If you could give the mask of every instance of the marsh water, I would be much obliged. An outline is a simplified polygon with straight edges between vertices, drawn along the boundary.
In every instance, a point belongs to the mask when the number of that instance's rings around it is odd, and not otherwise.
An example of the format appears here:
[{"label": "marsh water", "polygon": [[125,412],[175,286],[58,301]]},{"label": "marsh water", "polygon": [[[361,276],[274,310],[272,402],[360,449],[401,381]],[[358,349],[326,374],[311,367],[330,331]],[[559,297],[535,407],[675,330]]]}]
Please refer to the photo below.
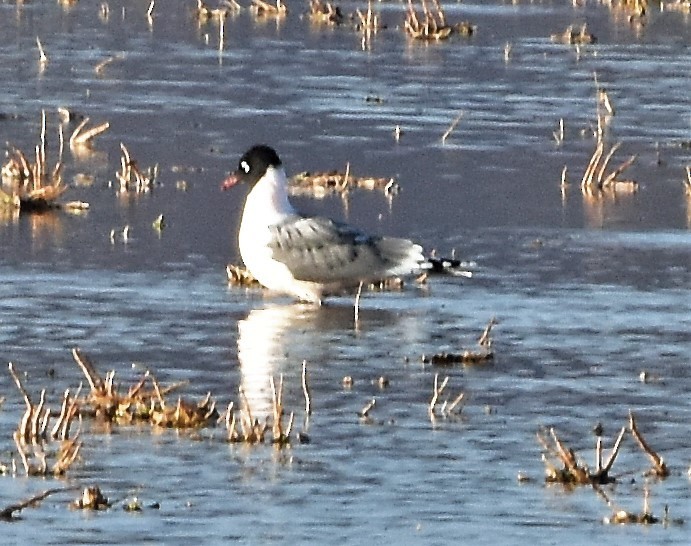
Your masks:
[{"label": "marsh water", "polygon": [[[471,21],[475,34],[427,44],[406,37],[403,2],[375,4],[386,27],[366,38],[348,23],[333,28],[310,23],[307,3],[289,3],[285,18],[258,18],[246,8],[220,24],[196,18],[194,2],[157,2],[148,21],[148,1],[114,0],[105,8],[94,2],[0,2],[0,134],[7,147],[31,151],[39,140],[41,109],[47,112],[48,162],[56,161],[59,107],[111,127],[87,150],[64,152],[64,179],[71,185],[64,199],[89,202],[86,213],[4,214],[0,219],[0,360],[16,364],[32,397],[45,387],[50,405],[84,380],[69,351],[80,346],[102,372],[112,369],[125,387],[150,368],[162,384],[187,381],[180,394],[196,400],[210,391],[221,407],[237,400],[242,385],[257,415],[271,408],[270,377],[284,376],[284,404],[310,441],[289,446],[229,444],[222,426],[187,433],[136,426],[105,427],[83,420],[81,458],[62,479],[26,477],[21,467],[0,478],[0,505],[6,506],[49,488],[97,484],[114,505],[99,513],[68,508],[77,491],[53,495],[3,525],[6,544],[383,543],[630,543],[634,541],[689,544],[691,441],[691,199],[684,193],[685,167],[691,162],[691,16],[652,5],[641,22],[594,1],[470,2],[444,5],[447,22]],[[374,232],[405,236],[469,262],[473,278],[439,277],[398,292],[364,292],[356,325],[351,297],[336,298],[320,309],[226,283],[225,264],[240,263],[235,238],[244,196],[241,187],[221,194],[220,182],[246,148],[257,141],[274,145],[290,173],[349,168],[353,175],[395,178],[401,191],[389,199],[380,192],[353,189],[347,197],[295,198],[302,209],[355,223]],[[632,410],[650,445],[664,457],[672,472],[664,481],[643,476],[651,463],[629,435],[614,466],[617,484],[606,488],[611,507],[591,487],[546,486],[537,431],[550,426],[593,467],[596,423],[602,423],[608,449]],[[638,192],[584,196],[578,185],[595,147],[597,89],[605,89],[614,108],[604,128],[607,143],[622,142],[611,167],[636,154],[634,165],[621,176],[639,182]],[[12,435],[25,405],[8,373],[0,373],[0,443],[3,464],[16,457]],[[117,193],[116,175],[123,142],[141,168],[159,165],[157,184],[150,193]],[[493,361],[475,366],[422,364],[422,355],[476,349],[478,336],[493,316]],[[429,419],[435,374],[449,377],[448,395],[466,393],[460,417]],[[656,517],[669,507],[670,524],[605,526],[602,519],[618,509],[641,513],[645,488]],[[578,47],[551,41],[550,35],[586,23],[598,42]],[[306,423],[300,378],[303,359],[307,364],[314,412]],[[125,512],[121,504],[137,497],[143,511]],[[346,16],[367,4],[340,3]],[[375,398],[368,422],[357,414]],[[163,231],[151,226],[160,213],[166,218]],[[40,65],[37,36],[49,61]],[[459,122],[442,142],[442,136],[462,112]],[[560,188],[564,165],[570,185]],[[562,118],[565,138],[555,140]]]}]

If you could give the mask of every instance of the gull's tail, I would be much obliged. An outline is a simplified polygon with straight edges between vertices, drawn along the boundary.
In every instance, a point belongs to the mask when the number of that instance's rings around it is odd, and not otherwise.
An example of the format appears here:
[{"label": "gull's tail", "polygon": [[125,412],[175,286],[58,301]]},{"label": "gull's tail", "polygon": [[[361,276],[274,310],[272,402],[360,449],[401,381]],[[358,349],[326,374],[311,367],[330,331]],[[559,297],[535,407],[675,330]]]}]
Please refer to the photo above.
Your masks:
[{"label": "gull's tail", "polygon": [[435,274],[445,274],[470,278],[473,273],[467,269],[471,264],[452,258],[425,257],[421,246],[406,239],[384,237],[375,244],[382,258],[388,266],[384,273],[388,276],[404,276],[423,272]]},{"label": "gull's tail", "polygon": [[473,265],[473,264],[453,258],[446,258],[428,257],[421,266],[423,270],[435,274],[446,274],[470,278],[473,276],[473,272],[467,269]]}]

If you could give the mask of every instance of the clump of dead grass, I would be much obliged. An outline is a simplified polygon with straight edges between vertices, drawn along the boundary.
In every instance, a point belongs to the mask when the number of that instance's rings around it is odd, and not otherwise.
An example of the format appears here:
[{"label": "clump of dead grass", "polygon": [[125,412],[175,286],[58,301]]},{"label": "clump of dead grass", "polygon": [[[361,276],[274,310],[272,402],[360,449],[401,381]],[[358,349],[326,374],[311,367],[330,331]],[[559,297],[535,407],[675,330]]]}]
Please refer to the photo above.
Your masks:
[{"label": "clump of dead grass", "polygon": [[475,30],[474,26],[467,22],[463,22],[453,25],[447,23],[445,14],[439,0],[432,0],[433,7],[429,7],[428,0],[420,0],[420,14],[413,3],[413,0],[408,0],[408,6],[404,23],[404,28],[407,34],[412,38],[416,40],[427,41],[439,41],[447,39],[454,33],[463,36],[469,36],[473,34]]},{"label": "clump of dead grass", "polygon": [[422,355],[421,360],[424,364],[430,364],[442,366],[450,366],[458,364],[469,365],[484,364],[494,359],[494,352],[492,348],[493,341],[491,337],[491,333],[493,326],[497,324],[497,320],[493,316],[488,323],[477,341],[478,349],[465,349],[455,352],[441,352],[430,355]]},{"label": "clump of dead grass", "polygon": [[[14,365],[10,362],[9,371],[26,404],[26,409],[13,436],[17,452],[27,475],[44,476],[51,474],[55,476],[63,476],[78,457],[82,444],[78,432],[70,439],[70,428],[78,413],[77,397],[70,396],[69,389],[65,391],[59,415],[52,426],[50,421],[53,416],[45,401],[46,389],[41,390],[39,402],[34,403],[19,376]],[[52,463],[47,462],[52,458]]]},{"label": "clump of dead grass", "polygon": [[354,176],[350,171],[350,164],[348,163],[344,171],[333,170],[324,172],[315,172],[303,171],[291,177],[289,181],[289,191],[295,195],[307,195],[318,198],[322,198],[329,195],[336,194],[344,195],[352,189],[362,189],[372,191],[381,191],[387,196],[395,195],[400,190],[395,178],[364,176]]},{"label": "clump of dead grass", "polygon": [[[13,209],[22,212],[43,212],[54,208],[87,209],[89,204],[78,202],[59,203],[58,199],[69,189],[62,179],[64,143],[63,123],[58,125],[58,157],[54,165],[50,166],[47,156],[47,117],[44,109],[41,114],[41,125],[39,141],[33,152],[28,154],[13,146],[7,153],[7,159],[2,167],[1,174],[3,188],[0,188],[0,209]],[[88,129],[89,118],[85,118],[74,130],[69,139],[69,144],[74,153],[90,148],[94,138],[107,130],[110,125],[106,122]]]},{"label": "clump of dead grass", "polygon": [[310,0],[310,5],[308,15],[310,20],[313,24],[331,26],[341,25],[345,19],[341,11],[340,7],[335,5],[330,2],[321,0]]},{"label": "clump of dead grass", "polygon": [[185,383],[176,383],[162,388],[153,374],[147,370],[138,381],[125,391],[115,381],[115,371],[111,370],[102,378],[89,358],[77,347],[71,351],[75,361],[85,376],[91,390],[82,402],[82,412],[86,411],[98,419],[119,424],[129,424],[135,422],[147,422],[156,427],[182,429],[199,428],[211,425],[218,415],[210,392],[201,400],[194,402],[178,397],[176,401],[171,401],[168,395]]}]

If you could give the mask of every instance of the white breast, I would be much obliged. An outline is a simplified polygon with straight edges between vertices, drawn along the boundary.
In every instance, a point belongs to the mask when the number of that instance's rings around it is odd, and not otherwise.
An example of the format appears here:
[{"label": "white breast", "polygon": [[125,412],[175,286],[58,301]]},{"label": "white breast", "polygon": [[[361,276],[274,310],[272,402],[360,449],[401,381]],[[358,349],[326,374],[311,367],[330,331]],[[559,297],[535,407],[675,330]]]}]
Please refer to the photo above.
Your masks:
[{"label": "white breast", "polygon": [[274,260],[269,245],[272,239],[271,226],[296,213],[288,199],[287,190],[287,182],[283,169],[270,167],[265,174],[255,185],[246,198],[239,234],[239,245],[241,256],[245,265],[252,275],[263,285],[273,290],[291,293],[294,279],[286,266]]}]

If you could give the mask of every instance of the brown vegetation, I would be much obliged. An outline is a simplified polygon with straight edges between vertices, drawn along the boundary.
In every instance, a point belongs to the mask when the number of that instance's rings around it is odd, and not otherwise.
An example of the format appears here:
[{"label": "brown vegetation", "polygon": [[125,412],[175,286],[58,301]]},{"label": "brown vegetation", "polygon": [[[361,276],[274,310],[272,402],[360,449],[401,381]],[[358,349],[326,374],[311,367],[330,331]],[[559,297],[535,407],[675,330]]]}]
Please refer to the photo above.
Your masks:
[{"label": "brown vegetation", "polygon": [[398,190],[398,185],[394,178],[365,176],[361,177],[353,176],[350,171],[350,164],[347,164],[345,171],[341,172],[336,170],[315,173],[304,171],[292,176],[289,181],[289,189],[292,194],[307,195],[319,198],[332,194],[344,194],[353,189],[360,189],[381,191],[386,195],[394,195]]},{"label": "brown vegetation", "polygon": [[491,330],[497,322],[494,316],[488,323],[478,341],[479,350],[462,350],[458,352],[444,352],[436,353],[430,356],[422,354],[421,361],[426,364],[447,366],[457,364],[469,365],[486,363],[494,358],[494,354],[492,347]]},{"label": "brown vegetation", "polygon": [[596,427],[596,438],[595,469],[591,470],[589,466],[581,460],[573,449],[567,447],[565,443],[559,438],[554,428],[544,431],[538,432],[537,439],[543,449],[542,458],[546,468],[546,481],[552,483],[559,483],[567,485],[601,485],[616,481],[616,477],[611,475],[611,471],[624,439],[628,430],[642,450],[652,462],[653,466],[646,474],[653,475],[659,478],[664,478],[669,475],[669,471],[662,457],[650,447],[638,429],[633,413],[629,411],[629,422],[628,427],[622,427],[607,460],[603,464],[603,451],[601,426]]},{"label": "brown vegetation", "polygon": [[425,41],[438,41],[446,39],[454,33],[464,36],[468,36],[472,35],[475,29],[470,23],[464,22],[453,25],[447,24],[445,15],[439,0],[431,0],[433,4],[433,9],[428,4],[428,0],[420,0],[422,14],[418,14],[417,9],[413,4],[413,0],[408,0],[408,6],[404,26],[406,31],[413,39]]}]

